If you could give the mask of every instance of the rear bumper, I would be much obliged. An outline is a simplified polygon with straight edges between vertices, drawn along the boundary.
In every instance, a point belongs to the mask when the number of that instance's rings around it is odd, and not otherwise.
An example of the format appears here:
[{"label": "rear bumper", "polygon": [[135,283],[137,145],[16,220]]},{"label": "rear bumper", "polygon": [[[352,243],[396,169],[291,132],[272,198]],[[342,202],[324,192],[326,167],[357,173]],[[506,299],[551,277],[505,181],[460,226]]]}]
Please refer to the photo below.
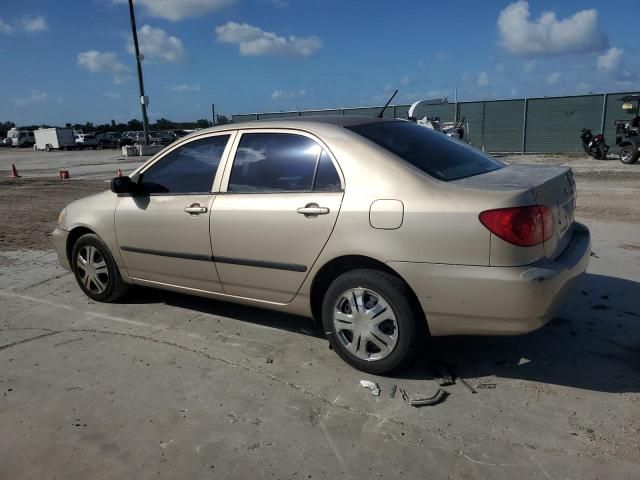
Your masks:
[{"label": "rear bumper", "polygon": [[60,265],[67,270],[71,270],[68,257],[66,249],[69,232],[56,227],[51,235],[53,246],[57,254]]},{"label": "rear bumper", "polygon": [[435,336],[450,335],[505,335],[526,333],[541,327],[551,319],[558,307],[562,304],[575,281],[587,268],[591,251],[590,234],[586,226],[576,223],[572,240],[562,254],[553,261],[543,260],[524,267],[495,267],[448,265],[401,262],[390,262],[389,266],[398,272],[408,283],[416,294],[427,317],[430,333]]}]

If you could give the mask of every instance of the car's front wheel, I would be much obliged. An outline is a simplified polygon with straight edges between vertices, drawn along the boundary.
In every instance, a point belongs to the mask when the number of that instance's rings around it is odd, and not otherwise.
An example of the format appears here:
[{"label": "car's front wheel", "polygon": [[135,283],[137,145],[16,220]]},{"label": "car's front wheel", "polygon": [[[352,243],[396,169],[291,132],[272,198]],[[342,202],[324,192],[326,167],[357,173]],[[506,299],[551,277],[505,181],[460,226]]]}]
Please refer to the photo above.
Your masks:
[{"label": "car's front wheel", "polygon": [[108,248],[96,234],[85,234],[78,239],[72,248],[71,264],[77,283],[87,296],[94,300],[102,302],[113,302],[123,297],[129,289],[129,285],[123,282],[116,264]]},{"label": "car's front wheel", "polygon": [[401,279],[382,271],[365,269],[360,269],[345,273],[335,279],[328,289],[323,301],[322,315],[323,325],[332,347],[341,358],[357,369],[374,374],[383,374],[399,368],[409,362],[415,354],[420,335],[419,320],[411,303],[409,289]]}]

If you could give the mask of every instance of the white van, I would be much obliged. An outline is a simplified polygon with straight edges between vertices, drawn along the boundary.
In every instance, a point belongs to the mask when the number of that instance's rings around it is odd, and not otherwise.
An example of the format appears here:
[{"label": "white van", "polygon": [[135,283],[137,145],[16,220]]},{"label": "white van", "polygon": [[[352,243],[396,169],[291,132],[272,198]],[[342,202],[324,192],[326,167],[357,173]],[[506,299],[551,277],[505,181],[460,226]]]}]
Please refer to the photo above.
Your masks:
[{"label": "white van", "polygon": [[23,130],[12,128],[7,133],[7,137],[11,142],[11,146],[18,147],[32,147],[35,143],[35,139],[33,131]]}]

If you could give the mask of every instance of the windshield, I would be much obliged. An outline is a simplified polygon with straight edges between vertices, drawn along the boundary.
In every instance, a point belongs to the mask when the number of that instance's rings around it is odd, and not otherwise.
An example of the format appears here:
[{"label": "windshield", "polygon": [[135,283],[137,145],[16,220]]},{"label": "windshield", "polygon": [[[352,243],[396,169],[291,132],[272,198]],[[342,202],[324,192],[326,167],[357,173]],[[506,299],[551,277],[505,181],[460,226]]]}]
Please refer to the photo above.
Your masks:
[{"label": "windshield", "polygon": [[370,140],[389,151],[431,176],[444,181],[449,181],[481,174],[502,168],[504,164],[472,147],[449,137],[444,134],[407,121],[386,121],[350,126],[346,128]]}]

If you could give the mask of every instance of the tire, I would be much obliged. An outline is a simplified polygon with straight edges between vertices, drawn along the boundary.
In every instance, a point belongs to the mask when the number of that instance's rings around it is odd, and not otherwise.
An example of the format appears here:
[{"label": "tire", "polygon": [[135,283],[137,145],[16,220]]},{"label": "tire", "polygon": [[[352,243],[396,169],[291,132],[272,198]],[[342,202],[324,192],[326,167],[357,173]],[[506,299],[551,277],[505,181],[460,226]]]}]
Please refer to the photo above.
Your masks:
[{"label": "tire", "polygon": [[[424,321],[412,306],[410,290],[402,280],[385,272],[367,269],[360,269],[347,272],[338,277],[332,282],[323,299],[322,312],[322,323],[332,348],[344,361],[359,370],[374,374],[384,374],[405,366],[414,358],[423,329],[420,322]],[[353,306],[366,313],[353,313]]]},{"label": "tire", "polygon": [[85,234],[76,241],[73,247],[70,261],[74,275],[79,286],[87,296],[94,300],[107,303],[114,302],[124,296],[130,290],[130,286],[123,282],[116,264],[108,248],[96,234]]},{"label": "tire", "polygon": [[47,152],[51,152],[52,150],[52,146],[49,144],[46,145],[46,150]]},{"label": "tire", "polygon": [[640,153],[636,147],[632,145],[626,145],[621,148],[619,155],[619,158],[622,163],[627,164],[633,164],[637,162],[640,155]]}]

